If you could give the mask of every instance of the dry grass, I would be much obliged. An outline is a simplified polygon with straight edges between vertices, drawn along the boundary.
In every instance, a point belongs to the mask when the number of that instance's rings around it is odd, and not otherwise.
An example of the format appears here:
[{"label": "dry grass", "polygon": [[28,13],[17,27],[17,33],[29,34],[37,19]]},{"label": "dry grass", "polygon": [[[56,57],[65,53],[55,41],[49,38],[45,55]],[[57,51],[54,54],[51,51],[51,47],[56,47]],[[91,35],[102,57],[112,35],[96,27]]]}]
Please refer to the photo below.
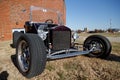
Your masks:
[{"label": "dry grass", "polygon": [[[120,80],[120,47],[120,43],[112,43],[113,49],[111,55],[106,60],[95,58],[90,58],[85,56],[81,56],[70,58],[63,59],[59,60],[52,61],[48,61],[46,67],[45,71],[40,75],[31,79],[27,79],[21,75],[17,69],[14,65],[11,59],[11,55],[13,55],[15,54],[15,50],[10,47],[9,45],[11,42],[12,41],[8,41],[4,42],[0,42],[0,78],[6,78],[9,80]],[[3,79],[0,79],[1,80]]]},{"label": "dry grass", "polygon": [[102,35],[108,37],[120,37],[120,32],[116,33],[80,33],[80,36],[85,36],[94,35],[92,34],[97,35]]}]

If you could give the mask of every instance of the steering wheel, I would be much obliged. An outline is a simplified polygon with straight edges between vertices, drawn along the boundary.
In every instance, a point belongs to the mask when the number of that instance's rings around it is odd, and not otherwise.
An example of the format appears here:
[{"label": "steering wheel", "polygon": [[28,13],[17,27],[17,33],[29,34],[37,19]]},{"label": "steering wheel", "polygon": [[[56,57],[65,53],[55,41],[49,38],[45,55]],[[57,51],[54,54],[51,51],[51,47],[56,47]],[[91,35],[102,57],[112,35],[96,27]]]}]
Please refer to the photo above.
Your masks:
[{"label": "steering wheel", "polygon": [[52,19],[48,19],[44,22],[46,23],[53,24],[53,20]]}]

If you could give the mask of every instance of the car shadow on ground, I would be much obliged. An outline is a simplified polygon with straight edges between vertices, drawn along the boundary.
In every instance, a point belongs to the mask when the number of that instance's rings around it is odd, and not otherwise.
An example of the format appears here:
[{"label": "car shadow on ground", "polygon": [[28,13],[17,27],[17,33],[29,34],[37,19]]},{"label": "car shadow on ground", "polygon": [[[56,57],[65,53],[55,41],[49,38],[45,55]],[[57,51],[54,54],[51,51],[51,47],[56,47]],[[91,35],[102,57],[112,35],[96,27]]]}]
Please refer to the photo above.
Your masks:
[{"label": "car shadow on ground", "polygon": [[9,73],[6,71],[4,71],[0,73],[0,80],[8,80],[7,77],[8,79]]},{"label": "car shadow on ground", "polygon": [[105,60],[111,61],[120,62],[120,56],[114,54],[110,54],[110,56],[106,59]]},{"label": "car shadow on ground", "polygon": [[[110,56],[106,59],[104,60],[111,61],[120,62],[120,56],[114,54],[110,54]],[[11,55],[11,59],[16,68],[18,69],[16,59],[16,55]],[[49,61],[55,61],[53,60],[46,60]],[[58,60],[60,59],[56,59],[54,60]]]},{"label": "car shadow on ground", "polygon": [[[108,58],[102,60],[112,61],[119,62],[120,62],[120,56],[114,54],[110,54]],[[52,61],[56,60],[67,59],[67,58],[60,58],[62,59],[57,59],[51,60],[53,59],[49,59],[46,61]],[[73,57],[68,57],[68,58],[72,58]],[[74,57],[76,57],[75,55]]]}]

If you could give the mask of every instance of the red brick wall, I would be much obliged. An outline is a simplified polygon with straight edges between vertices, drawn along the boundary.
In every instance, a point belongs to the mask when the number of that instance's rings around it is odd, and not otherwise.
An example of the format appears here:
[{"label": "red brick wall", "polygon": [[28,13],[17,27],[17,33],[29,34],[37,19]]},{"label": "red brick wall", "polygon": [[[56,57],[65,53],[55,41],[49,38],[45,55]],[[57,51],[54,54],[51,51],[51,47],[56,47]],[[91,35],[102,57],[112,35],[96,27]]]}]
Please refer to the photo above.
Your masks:
[{"label": "red brick wall", "polygon": [[[57,10],[59,10],[63,15],[63,19],[65,24],[66,22],[66,16],[64,0],[0,0],[0,41],[8,40],[12,39],[12,29],[15,28],[23,28],[24,23],[25,21],[29,21],[29,9],[31,5],[44,7],[47,8],[51,8]],[[23,11],[25,10],[25,15]]]}]

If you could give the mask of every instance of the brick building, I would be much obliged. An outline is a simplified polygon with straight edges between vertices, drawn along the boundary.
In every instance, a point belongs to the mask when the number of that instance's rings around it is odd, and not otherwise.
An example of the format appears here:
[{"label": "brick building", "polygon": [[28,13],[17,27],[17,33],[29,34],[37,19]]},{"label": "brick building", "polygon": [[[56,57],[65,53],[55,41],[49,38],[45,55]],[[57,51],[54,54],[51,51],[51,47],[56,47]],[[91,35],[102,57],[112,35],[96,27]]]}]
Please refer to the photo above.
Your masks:
[{"label": "brick building", "polygon": [[[23,28],[24,24],[25,21],[29,21],[29,17],[30,9],[29,9],[31,5],[43,7],[52,9],[59,10],[63,15],[63,20],[65,25],[66,19],[66,15],[65,4],[64,0],[0,0],[0,41],[8,40],[12,39],[12,29],[15,28]],[[25,13],[27,14],[24,14]]]}]

